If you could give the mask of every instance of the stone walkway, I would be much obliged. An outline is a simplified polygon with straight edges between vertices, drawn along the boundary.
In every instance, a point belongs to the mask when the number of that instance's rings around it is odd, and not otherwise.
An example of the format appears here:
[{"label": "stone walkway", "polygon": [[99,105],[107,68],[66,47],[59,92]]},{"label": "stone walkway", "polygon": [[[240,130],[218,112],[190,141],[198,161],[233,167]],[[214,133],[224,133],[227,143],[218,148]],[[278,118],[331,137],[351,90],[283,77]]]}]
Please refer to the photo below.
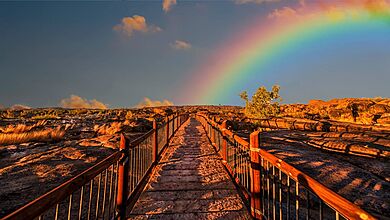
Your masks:
[{"label": "stone walkway", "polygon": [[208,141],[205,131],[199,122],[194,119],[190,119],[180,128],[175,136],[171,141],[170,145],[164,153],[160,162],[154,174],[149,181],[144,191],[128,216],[132,219],[250,219],[250,216],[232,181],[225,170],[219,157]]}]

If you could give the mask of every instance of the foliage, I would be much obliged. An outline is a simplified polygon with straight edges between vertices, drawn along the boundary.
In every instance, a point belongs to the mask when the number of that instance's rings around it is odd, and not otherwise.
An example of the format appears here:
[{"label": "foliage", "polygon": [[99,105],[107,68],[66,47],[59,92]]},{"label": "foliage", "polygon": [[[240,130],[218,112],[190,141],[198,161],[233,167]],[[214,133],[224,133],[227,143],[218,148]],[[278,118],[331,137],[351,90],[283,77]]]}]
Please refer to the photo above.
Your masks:
[{"label": "foliage", "polygon": [[269,91],[263,86],[259,87],[253,95],[251,100],[249,100],[247,91],[240,92],[240,96],[245,102],[245,113],[247,117],[256,118],[264,118],[272,116],[276,116],[280,111],[279,101],[281,100],[279,93],[280,86],[274,84],[271,91]]}]

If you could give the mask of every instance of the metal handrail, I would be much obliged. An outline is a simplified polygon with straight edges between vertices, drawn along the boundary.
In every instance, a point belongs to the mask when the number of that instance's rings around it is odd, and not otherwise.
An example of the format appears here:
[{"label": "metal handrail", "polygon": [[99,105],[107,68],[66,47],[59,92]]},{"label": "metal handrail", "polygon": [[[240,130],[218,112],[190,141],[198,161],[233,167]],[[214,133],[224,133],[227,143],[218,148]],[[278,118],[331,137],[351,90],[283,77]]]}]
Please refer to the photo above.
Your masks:
[{"label": "metal handrail", "polygon": [[[220,132],[223,136],[222,150],[219,152],[223,160],[227,162],[229,148],[246,148],[249,152],[247,160],[250,160],[250,182],[249,186],[244,184],[237,178],[237,174],[232,166],[243,166],[242,158],[232,163],[224,162],[235,181],[241,188],[250,206],[253,217],[271,219],[282,218],[286,217],[288,219],[292,218],[299,219],[304,217],[309,220],[310,216],[320,219],[327,217],[332,216],[336,219],[343,217],[349,219],[376,219],[376,218],[356,205],[349,201],[303,172],[277,157],[260,148],[259,137],[260,131],[253,132],[250,137],[250,144],[227,129],[224,124],[220,125],[206,116],[201,114],[197,114],[197,118],[202,124],[213,145],[216,145],[215,132]],[[316,209],[313,205],[319,206]],[[303,216],[305,212],[307,216]]]},{"label": "metal handrail", "polygon": [[[60,216],[66,216],[75,219],[125,219],[126,212],[128,205],[135,202],[148,179],[150,173],[157,163],[163,150],[158,148],[165,148],[176,131],[188,118],[188,114],[176,114],[171,117],[167,117],[165,122],[159,127],[154,120],[154,128],[131,142],[122,133],[119,150],[115,152],[98,163],[79,174],[57,187],[6,216],[1,220],[7,220],[32,219],[36,218],[41,219],[49,217],[56,219]],[[164,144],[158,142],[158,131],[166,131],[162,136],[168,137],[163,139]],[[160,129],[165,125],[166,129]],[[172,129],[171,133],[168,132]]]}]

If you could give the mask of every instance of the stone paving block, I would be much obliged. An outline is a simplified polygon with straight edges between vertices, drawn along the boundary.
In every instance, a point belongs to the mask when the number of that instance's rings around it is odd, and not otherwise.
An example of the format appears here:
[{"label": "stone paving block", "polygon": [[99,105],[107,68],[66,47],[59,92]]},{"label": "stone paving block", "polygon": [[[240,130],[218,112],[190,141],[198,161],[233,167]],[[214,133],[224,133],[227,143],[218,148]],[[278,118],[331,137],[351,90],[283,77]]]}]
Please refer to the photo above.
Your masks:
[{"label": "stone paving block", "polygon": [[205,212],[230,211],[234,211],[238,210],[245,209],[244,205],[242,202],[241,198],[231,198],[227,199],[223,198],[224,199],[207,199],[185,200],[180,200],[172,201],[168,200],[160,201],[154,201],[154,202],[142,200],[138,201],[136,205],[132,214],[150,214],[173,213],[182,213]]},{"label": "stone paving block", "polygon": [[139,201],[164,201],[168,200],[172,201],[181,200],[187,200],[208,199],[228,199],[232,198],[237,199],[241,197],[234,191],[230,190],[188,190],[186,191],[145,191],[139,199]]},{"label": "stone paving block", "polygon": [[180,128],[163,155],[154,173],[128,217],[131,219],[251,219],[248,211],[223,165],[221,159],[208,140],[203,128],[197,120],[191,119]]},{"label": "stone paving block", "polygon": [[167,213],[152,215],[130,215],[129,218],[132,219],[140,220],[147,219],[164,219],[179,220],[188,219],[211,220],[224,219],[228,220],[239,219],[251,219],[247,212],[248,211],[224,211],[222,212],[193,213]]}]

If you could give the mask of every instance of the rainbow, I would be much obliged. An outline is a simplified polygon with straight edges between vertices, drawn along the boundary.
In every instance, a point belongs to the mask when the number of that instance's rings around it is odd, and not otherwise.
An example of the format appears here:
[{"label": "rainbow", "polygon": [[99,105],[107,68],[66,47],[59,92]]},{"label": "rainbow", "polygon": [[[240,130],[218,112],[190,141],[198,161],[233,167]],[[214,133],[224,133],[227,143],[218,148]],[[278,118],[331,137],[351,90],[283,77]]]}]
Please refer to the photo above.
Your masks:
[{"label": "rainbow", "polygon": [[383,29],[390,29],[390,3],[386,0],[376,0],[356,1],[350,0],[343,3],[331,5],[323,5],[301,6],[297,9],[285,8],[275,11],[266,18],[262,15],[237,34],[224,42],[208,59],[194,70],[184,89],[183,98],[189,99],[198,104],[210,104],[227,103],[231,97],[227,91],[239,88],[245,83],[245,79],[262,76],[270,66],[275,65],[287,54],[291,54],[305,47],[311,43],[338,37],[344,33],[353,33],[360,34],[366,32],[373,32]]}]

